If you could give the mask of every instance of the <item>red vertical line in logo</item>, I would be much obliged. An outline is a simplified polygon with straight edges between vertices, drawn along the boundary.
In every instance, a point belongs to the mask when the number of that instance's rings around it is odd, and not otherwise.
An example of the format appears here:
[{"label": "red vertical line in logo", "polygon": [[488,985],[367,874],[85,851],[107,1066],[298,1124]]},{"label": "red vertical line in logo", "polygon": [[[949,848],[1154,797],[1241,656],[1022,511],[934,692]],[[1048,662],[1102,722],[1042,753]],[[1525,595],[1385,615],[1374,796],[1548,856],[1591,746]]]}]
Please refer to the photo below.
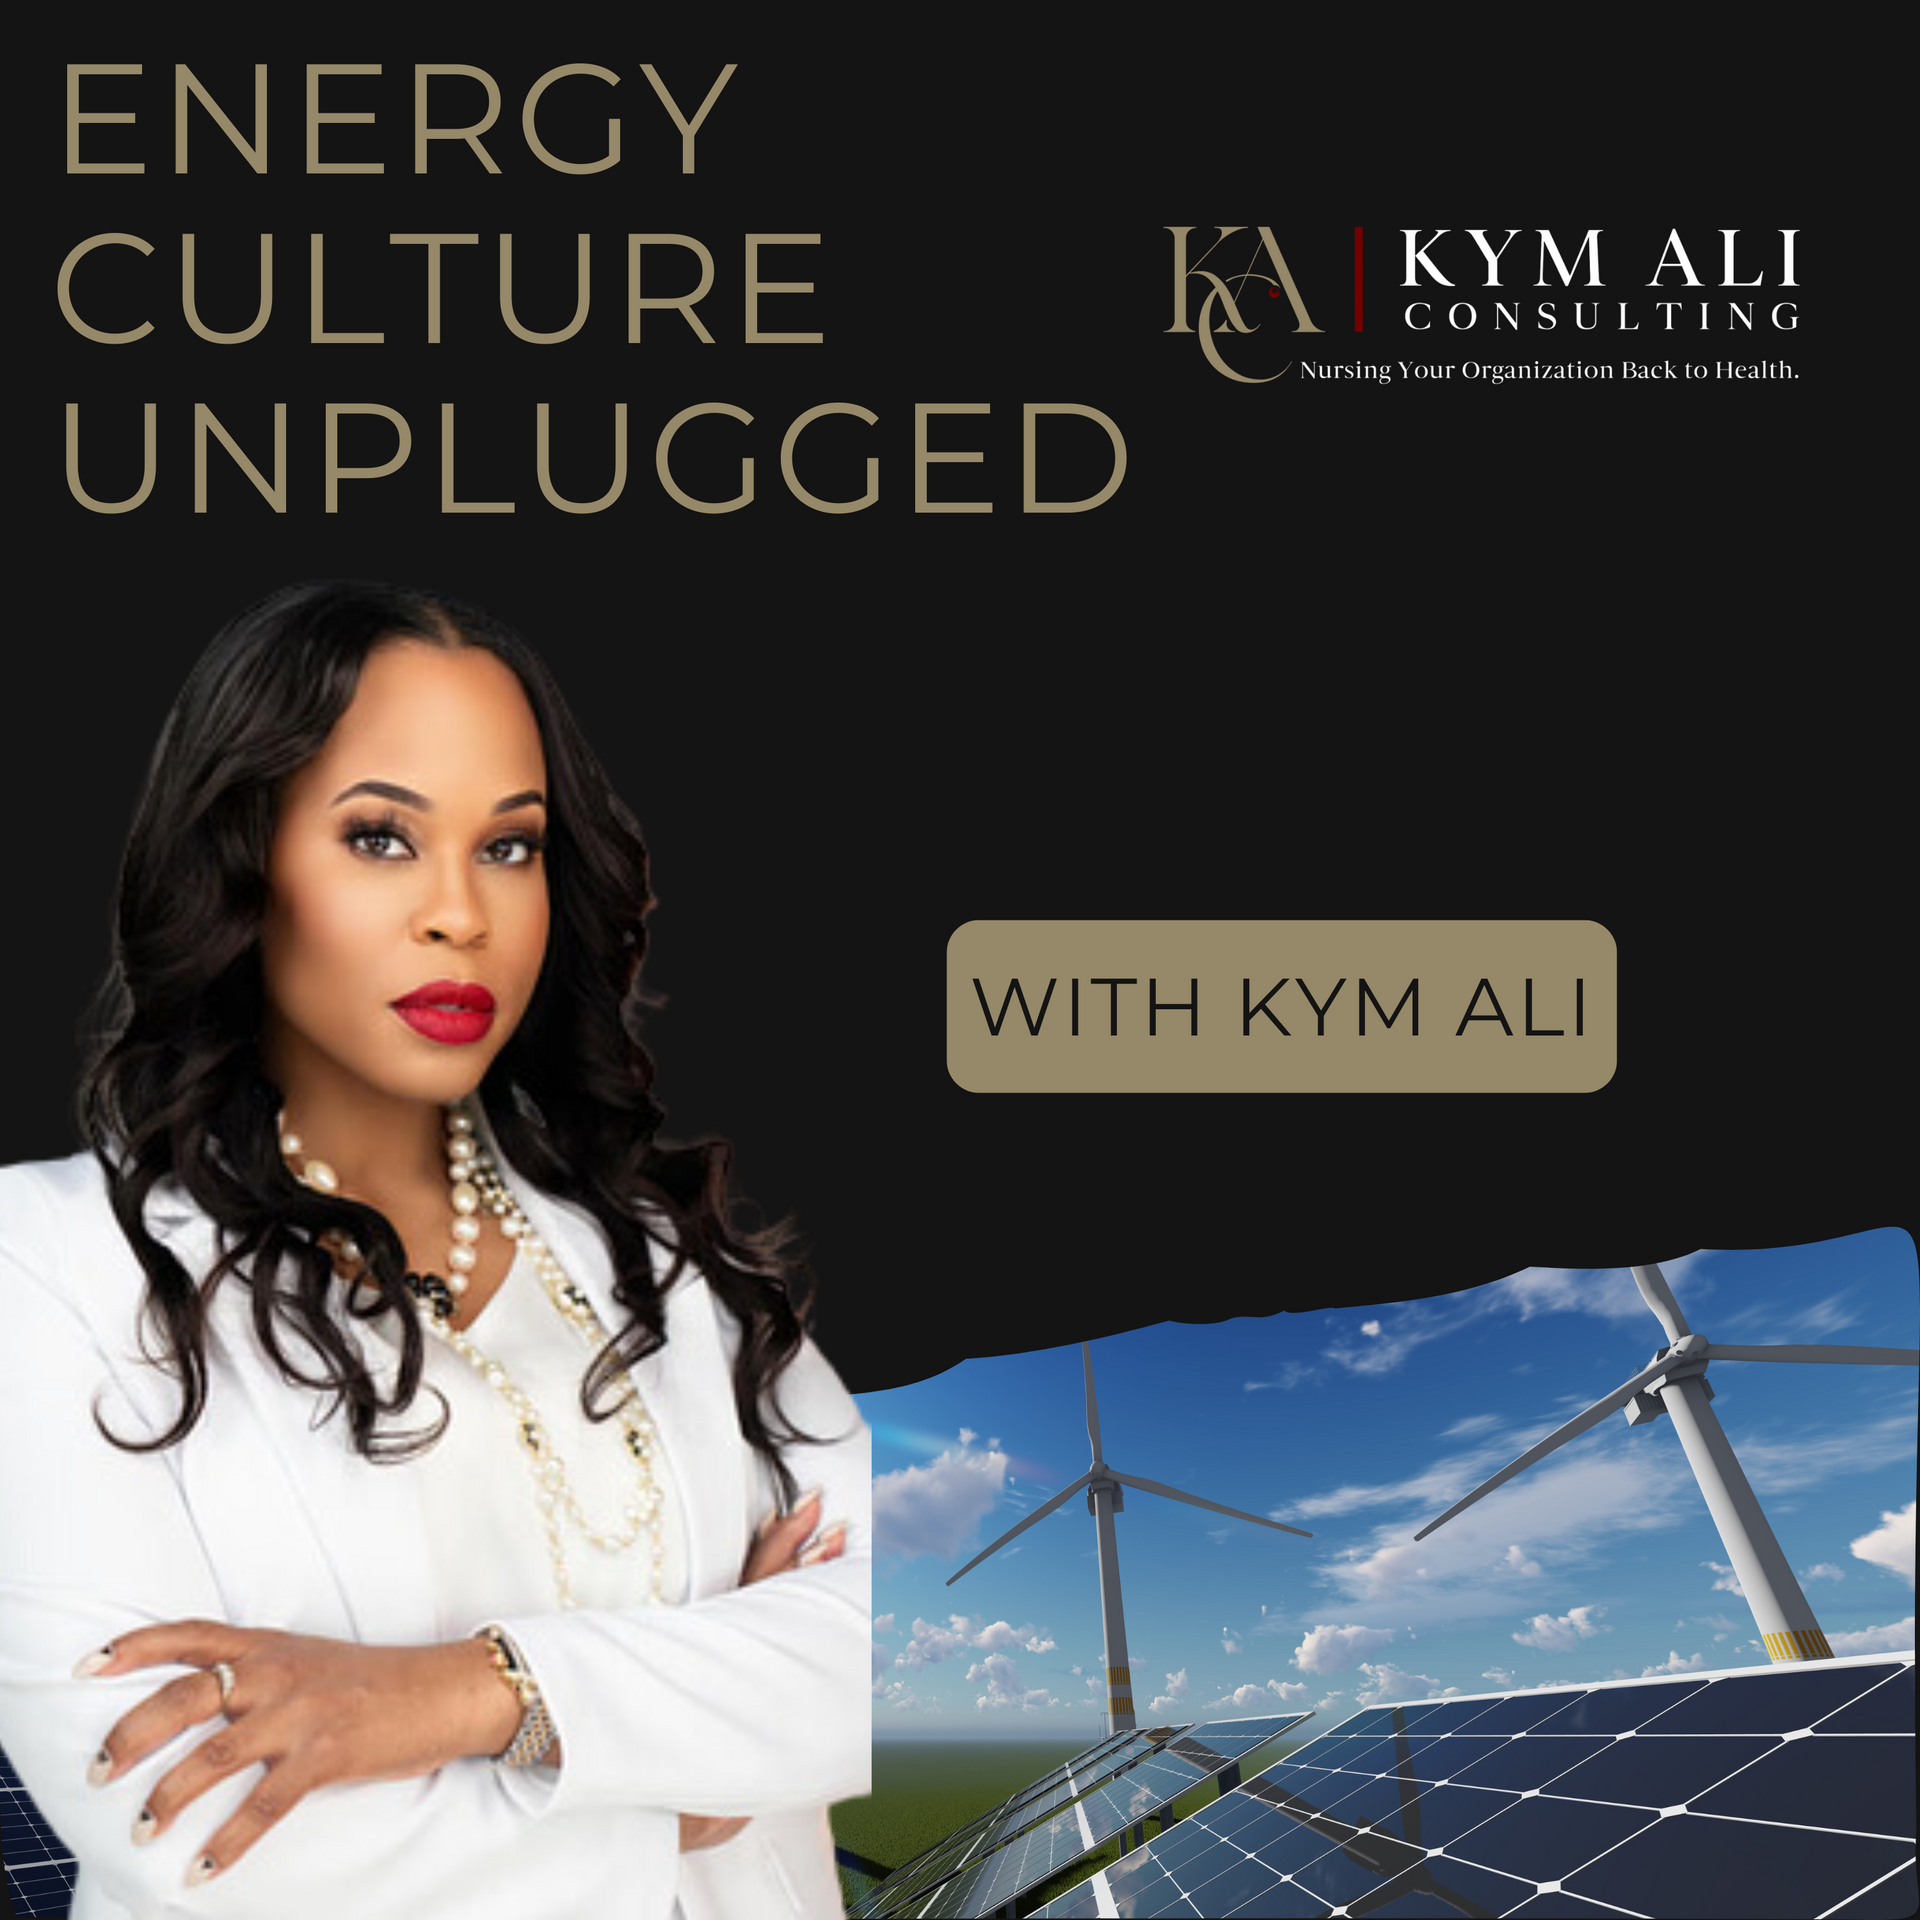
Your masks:
[{"label": "red vertical line in logo", "polygon": [[1356,333],[1362,331],[1362,227],[1356,226],[1354,230],[1354,329]]}]

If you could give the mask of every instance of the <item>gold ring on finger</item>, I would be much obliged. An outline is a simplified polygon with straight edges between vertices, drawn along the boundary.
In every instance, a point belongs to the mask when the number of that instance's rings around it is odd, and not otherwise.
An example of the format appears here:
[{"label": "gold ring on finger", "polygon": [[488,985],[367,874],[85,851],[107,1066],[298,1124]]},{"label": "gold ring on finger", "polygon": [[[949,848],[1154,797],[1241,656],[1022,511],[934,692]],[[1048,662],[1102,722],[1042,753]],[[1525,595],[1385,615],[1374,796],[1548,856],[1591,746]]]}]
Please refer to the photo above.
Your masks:
[{"label": "gold ring on finger", "polygon": [[217,1662],[208,1670],[215,1679],[220,1689],[220,1709],[224,1714],[231,1705],[236,1679],[234,1668],[229,1662],[223,1660]]}]

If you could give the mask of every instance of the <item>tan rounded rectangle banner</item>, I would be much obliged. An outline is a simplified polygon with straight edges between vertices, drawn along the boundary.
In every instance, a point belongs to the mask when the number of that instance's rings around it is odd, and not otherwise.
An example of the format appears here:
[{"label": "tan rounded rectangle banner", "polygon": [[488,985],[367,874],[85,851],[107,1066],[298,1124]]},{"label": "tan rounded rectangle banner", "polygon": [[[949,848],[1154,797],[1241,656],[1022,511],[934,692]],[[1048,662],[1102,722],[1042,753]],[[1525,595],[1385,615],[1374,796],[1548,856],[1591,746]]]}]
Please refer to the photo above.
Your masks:
[{"label": "tan rounded rectangle banner", "polygon": [[1591,920],[975,920],[954,930],[947,949],[947,1065],[956,1084],[975,1092],[1592,1092],[1611,1080],[1617,1057],[1617,951],[1609,930]]}]

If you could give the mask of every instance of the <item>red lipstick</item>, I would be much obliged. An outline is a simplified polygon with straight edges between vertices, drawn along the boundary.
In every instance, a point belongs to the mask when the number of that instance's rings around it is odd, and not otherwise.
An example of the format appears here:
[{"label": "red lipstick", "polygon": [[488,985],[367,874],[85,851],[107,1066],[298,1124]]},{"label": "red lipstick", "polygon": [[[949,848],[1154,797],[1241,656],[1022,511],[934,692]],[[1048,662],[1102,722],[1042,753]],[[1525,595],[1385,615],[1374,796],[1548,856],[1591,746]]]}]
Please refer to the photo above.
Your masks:
[{"label": "red lipstick", "polygon": [[442,980],[428,983],[392,1003],[393,1011],[417,1033],[438,1043],[455,1046],[473,1044],[484,1038],[491,1028],[496,1004],[491,992],[478,984]]}]

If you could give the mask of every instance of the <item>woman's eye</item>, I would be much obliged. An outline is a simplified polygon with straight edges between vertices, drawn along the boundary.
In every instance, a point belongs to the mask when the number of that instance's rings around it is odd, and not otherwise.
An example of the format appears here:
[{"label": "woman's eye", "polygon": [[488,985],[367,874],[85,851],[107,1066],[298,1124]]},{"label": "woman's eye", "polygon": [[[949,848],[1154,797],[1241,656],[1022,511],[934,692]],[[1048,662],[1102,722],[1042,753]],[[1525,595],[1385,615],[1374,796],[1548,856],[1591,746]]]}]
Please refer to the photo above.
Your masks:
[{"label": "woman's eye", "polygon": [[533,836],[516,834],[504,836],[489,843],[483,853],[483,859],[489,864],[508,866],[528,864],[541,851],[541,843]]},{"label": "woman's eye", "polygon": [[378,826],[362,826],[350,829],[345,837],[347,846],[358,855],[378,860],[391,860],[409,857],[411,849],[402,835],[394,828]]}]

